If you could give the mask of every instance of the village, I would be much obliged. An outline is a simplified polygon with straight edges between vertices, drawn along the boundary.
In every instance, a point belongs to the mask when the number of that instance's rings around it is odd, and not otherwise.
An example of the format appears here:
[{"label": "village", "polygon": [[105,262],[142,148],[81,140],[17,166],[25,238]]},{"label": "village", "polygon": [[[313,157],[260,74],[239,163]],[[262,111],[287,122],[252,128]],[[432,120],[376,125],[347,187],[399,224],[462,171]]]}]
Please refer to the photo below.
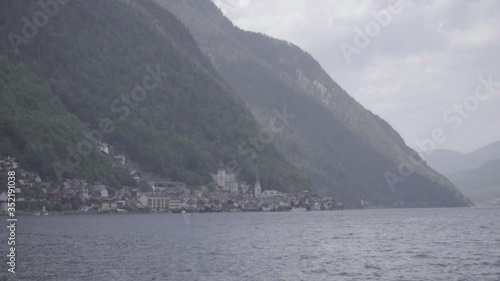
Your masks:
[{"label": "village", "polygon": [[[45,182],[37,173],[26,171],[17,163],[15,158],[8,157],[0,161],[0,172],[11,170],[17,170],[16,205],[19,213],[39,215],[46,215],[50,213],[69,214],[76,214],[142,212],[169,212],[173,213],[192,212],[285,211],[326,210],[338,210],[343,209],[343,205],[332,197],[322,197],[312,191],[307,190],[287,194],[274,189],[262,189],[258,173],[254,184],[249,184],[239,180],[235,173],[220,163],[217,172],[211,175],[213,182],[207,185],[189,186],[185,183],[172,181],[149,175],[145,176],[132,161],[128,161],[126,156],[121,154],[113,155],[106,143],[99,143],[97,149],[113,158],[117,164],[126,166],[134,180],[141,184],[141,188],[123,186],[119,189],[109,187],[99,181],[90,183],[82,179],[66,179],[60,184],[56,185],[50,182]],[[7,213],[7,193],[3,191],[0,195],[0,213]]]}]

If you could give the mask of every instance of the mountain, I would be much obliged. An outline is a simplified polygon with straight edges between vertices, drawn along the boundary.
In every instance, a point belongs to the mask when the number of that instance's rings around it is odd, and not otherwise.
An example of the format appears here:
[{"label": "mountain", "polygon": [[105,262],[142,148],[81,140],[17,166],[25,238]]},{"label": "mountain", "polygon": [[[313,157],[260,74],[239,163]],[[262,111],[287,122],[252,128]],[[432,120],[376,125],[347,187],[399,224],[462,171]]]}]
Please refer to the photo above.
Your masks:
[{"label": "mountain", "polygon": [[[188,27],[204,53],[208,56],[218,72],[245,102],[263,129],[275,128],[275,113],[286,111],[287,116],[292,116],[273,136],[273,140],[279,150],[297,165],[306,171],[315,187],[324,193],[334,195],[350,206],[372,205],[377,206],[403,206],[407,207],[428,206],[465,206],[470,202],[445,178],[427,166],[404,142],[397,132],[386,122],[360,105],[333,80],[310,55],[291,43],[275,39],[259,33],[244,31],[233,25],[211,1],[205,0],[186,1],[174,0],[156,0],[166,9],[172,12]],[[420,164],[411,165],[409,172],[404,170],[412,163],[410,157]]]},{"label": "mountain", "polygon": [[500,159],[489,161],[477,168],[450,176],[450,178],[463,193],[479,205],[493,205],[500,206]]},{"label": "mountain", "polygon": [[446,150],[434,150],[426,154],[430,155],[425,159],[430,166],[446,176],[451,176],[457,173],[461,173],[478,168],[490,160],[500,159],[500,141],[497,141],[469,153],[464,154],[456,151]]},{"label": "mountain", "polygon": [[113,165],[113,160],[100,154],[93,149],[94,145],[87,136],[91,135],[88,128],[66,109],[56,96],[51,91],[46,82],[33,74],[24,65],[14,64],[4,57],[0,57],[0,112],[2,116],[0,120],[0,154],[2,160],[8,156],[15,156],[24,169],[38,172],[43,178],[56,180],[56,175],[53,168],[54,163],[65,163],[69,151],[84,150],[87,155],[78,163],[67,172],[67,176],[97,180],[101,180],[110,186],[116,188],[122,185],[134,186],[135,182],[125,168]]},{"label": "mountain", "polygon": [[468,170],[470,165],[471,164],[467,163],[465,155],[459,152],[451,150],[441,149],[436,149],[431,152],[427,152],[430,154],[425,159],[429,166],[436,170],[444,175],[450,175],[458,171]]},{"label": "mountain", "polygon": [[465,195],[479,205],[500,205],[500,140],[466,154],[450,150],[433,150],[426,159],[427,163],[432,167],[450,179],[461,191]]},{"label": "mountain", "polygon": [[[21,123],[7,122],[7,129],[16,130],[16,139],[0,136],[5,151],[13,151],[18,137],[26,142],[27,148],[31,143],[37,147],[30,159],[43,157],[47,153],[61,157],[65,154],[66,139],[76,140],[71,136],[86,123],[95,140],[112,144],[116,151],[125,154],[144,170],[172,180],[195,184],[211,182],[210,173],[216,172],[219,162],[223,161],[239,173],[241,179],[253,184],[258,169],[262,185],[285,191],[312,188],[303,171],[291,164],[271,144],[259,145],[259,152],[249,146],[260,134],[257,122],[243,102],[220,77],[187,30],[177,18],[151,1],[129,1],[125,0],[107,1],[0,1],[0,53],[13,62],[24,64],[27,70],[35,74],[37,83],[43,85],[46,93],[31,91],[34,101],[43,102],[43,111],[54,124],[33,123],[33,126],[48,127],[49,141],[42,146],[46,136],[33,127],[21,128]],[[17,119],[32,113],[24,105],[32,101],[21,100],[17,89],[13,88],[12,93],[2,98],[16,99]],[[31,87],[28,81],[19,76],[9,77],[17,85]],[[2,121],[9,115],[10,109],[2,106]],[[32,169],[45,169],[38,163],[33,163]],[[71,114],[57,115],[63,108]],[[6,60],[1,60],[3,67],[8,64]]]}]

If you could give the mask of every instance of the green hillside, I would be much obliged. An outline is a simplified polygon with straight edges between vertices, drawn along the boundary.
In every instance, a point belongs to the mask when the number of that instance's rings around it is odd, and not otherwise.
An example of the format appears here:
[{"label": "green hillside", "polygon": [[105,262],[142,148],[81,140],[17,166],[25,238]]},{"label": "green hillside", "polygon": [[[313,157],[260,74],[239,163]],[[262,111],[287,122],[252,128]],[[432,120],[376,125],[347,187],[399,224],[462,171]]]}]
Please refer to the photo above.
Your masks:
[{"label": "green hillside", "polygon": [[210,58],[216,69],[248,106],[263,128],[268,127],[274,110],[287,106],[288,112],[296,117],[275,140],[278,149],[306,171],[315,187],[327,194],[333,194],[351,206],[358,206],[367,201],[369,205],[382,206],[465,206],[470,203],[448,180],[431,169],[424,163],[415,167],[415,171],[391,188],[384,176],[388,173],[399,175],[399,165],[411,163],[410,156],[413,152],[394,129],[382,119],[365,109],[343,90],[321,67],[310,55],[290,43],[261,34],[242,30],[232,24],[211,1],[191,1],[157,0],[162,6],[178,16],[189,29],[206,55]]},{"label": "green hillside", "polygon": [[[44,179],[56,181],[58,180],[56,171],[66,172],[64,176],[90,179],[95,180],[99,179],[112,186],[117,187],[123,185],[134,186],[134,181],[124,167],[113,167],[112,160],[100,155],[95,150],[95,145],[88,137],[89,131],[78,119],[69,112],[65,108],[43,80],[37,77],[22,65],[11,63],[6,57],[0,57],[0,158],[16,157],[24,169],[38,172]],[[68,160],[69,155],[79,155],[80,159],[74,158]]]},{"label": "green hillside", "polygon": [[[288,163],[272,144],[266,144],[262,150],[244,154],[238,147],[245,147],[259,135],[257,124],[248,109],[215,72],[209,61],[201,52],[190,34],[174,16],[151,1],[94,1],[72,1],[65,5],[60,5],[58,14],[50,18],[46,25],[38,29],[36,35],[25,43],[19,44],[17,53],[8,39],[0,42],[0,53],[25,64],[46,82],[68,110],[93,129],[101,129],[103,121],[111,127],[107,132],[101,131],[104,141],[114,145],[115,149],[125,153],[145,170],[179,181],[195,184],[210,181],[209,173],[216,171],[218,163],[222,160],[241,172],[241,179],[252,183],[258,166],[261,172],[261,183],[270,188],[288,190],[312,187],[303,172]],[[28,17],[41,8],[33,1],[11,1],[0,2],[1,28],[22,35],[22,27],[18,21],[23,17]]]}]

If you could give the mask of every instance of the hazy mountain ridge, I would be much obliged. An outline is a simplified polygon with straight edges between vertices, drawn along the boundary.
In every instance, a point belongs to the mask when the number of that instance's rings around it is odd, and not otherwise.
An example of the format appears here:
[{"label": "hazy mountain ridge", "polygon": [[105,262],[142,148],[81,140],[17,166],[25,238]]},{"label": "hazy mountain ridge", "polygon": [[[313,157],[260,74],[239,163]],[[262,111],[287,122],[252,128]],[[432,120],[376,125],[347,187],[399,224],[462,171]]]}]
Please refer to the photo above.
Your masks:
[{"label": "hazy mountain ridge", "polygon": [[451,181],[455,183],[460,190],[467,196],[479,205],[495,205],[500,206],[500,159],[492,160],[475,169],[460,173],[455,174],[449,177]]},{"label": "hazy mountain ridge", "polygon": [[398,133],[380,118],[366,110],[335,83],[311,56],[292,44],[257,33],[243,31],[236,27],[209,1],[194,1],[156,0],[170,10],[184,22],[221,75],[245,101],[259,121],[262,127],[266,127],[272,110],[286,104],[289,112],[297,116],[286,129],[284,133],[275,138],[278,148],[297,164],[304,167],[311,177],[314,184],[322,190],[337,196],[353,205],[359,204],[359,198],[370,202],[375,205],[392,205],[421,206],[466,205],[467,201],[448,180],[424,165],[416,168],[417,172],[411,176],[392,194],[383,174],[388,171],[398,172],[397,166],[403,161],[407,161],[412,150],[405,145]]},{"label": "hazy mountain ridge", "polygon": [[470,170],[478,168],[487,162],[493,160],[500,159],[500,141],[497,141],[469,153],[462,153],[451,150],[439,149],[427,152],[428,155],[425,159],[429,165],[446,176],[451,176],[458,173],[463,173]]},{"label": "hazy mountain ridge", "polygon": [[428,161],[429,165],[448,177],[463,193],[479,205],[500,205],[500,141],[485,146],[469,153],[462,153],[451,150],[445,150],[441,149],[432,151],[426,160]]},{"label": "hazy mountain ridge", "polygon": [[[129,156],[144,169],[168,178],[193,184],[210,182],[209,173],[216,171],[220,161],[237,163],[236,169],[241,170],[241,180],[253,181],[258,166],[261,171],[261,182],[263,186],[287,191],[311,187],[308,179],[269,144],[253,157],[240,154],[237,146],[259,134],[257,123],[240,98],[231,91],[196,44],[191,35],[175,17],[152,1],[73,1],[59,7],[59,13],[50,19],[47,25],[38,29],[36,35],[25,44],[19,44],[19,53],[14,52],[11,43],[2,32],[3,39],[0,43],[0,53],[15,61],[23,62],[28,68],[50,84],[51,89],[69,111],[93,128],[98,128],[100,121],[109,118],[116,128],[110,133],[104,134],[104,140]],[[0,5],[1,26],[3,30],[21,33],[20,19],[31,15],[40,9],[36,2],[14,1],[2,1]],[[142,85],[149,74],[159,83],[147,91],[145,99],[131,99],[132,90]]]}]

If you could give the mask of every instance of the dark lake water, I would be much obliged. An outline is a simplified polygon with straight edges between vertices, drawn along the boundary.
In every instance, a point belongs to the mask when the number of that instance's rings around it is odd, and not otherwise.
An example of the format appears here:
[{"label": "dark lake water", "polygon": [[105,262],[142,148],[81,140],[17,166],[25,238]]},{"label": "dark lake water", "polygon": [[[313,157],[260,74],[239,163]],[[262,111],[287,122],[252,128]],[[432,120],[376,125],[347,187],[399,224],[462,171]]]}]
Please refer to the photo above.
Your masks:
[{"label": "dark lake water", "polygon": [[[18,247],[18,265],[16,275],[8,274],[9,280],[97,280],[101,281],[172,280],[361,280],[500,280],[500,208],[463,208],[459,209],[408,209],[354,210],[323,212],[285,213],[155,214],[144,214],[19,217],[17,233]],[[1,233],[2,256],[5,260],[7,247],[5,226]],[[1,273],[5,276],[5,262]],[[0,217],[5,223],[6,217]]]}]

